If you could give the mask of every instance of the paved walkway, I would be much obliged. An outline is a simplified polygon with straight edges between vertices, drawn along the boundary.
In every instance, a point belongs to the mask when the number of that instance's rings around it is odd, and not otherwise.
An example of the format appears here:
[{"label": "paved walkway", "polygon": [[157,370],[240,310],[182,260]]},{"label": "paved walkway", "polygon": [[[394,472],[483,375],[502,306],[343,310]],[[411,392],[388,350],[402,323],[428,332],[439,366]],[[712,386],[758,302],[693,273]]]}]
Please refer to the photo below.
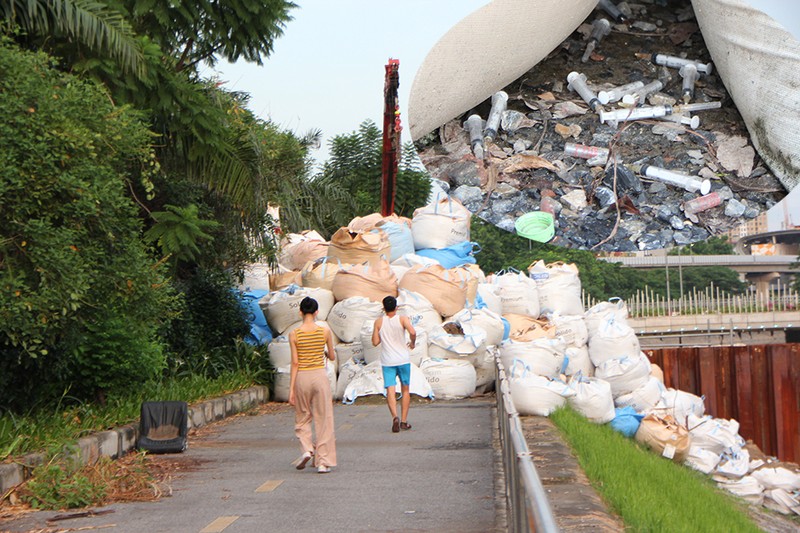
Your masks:
[{"label": "paved walkway", "polygon": [[[293,436],[293,413],[287,404],[271,414],[241,416],[203,431],[203,436],[191,439],[188,451],[176,457],[196,466],[172,482],[173,495],[152,503],[113,504],[111,514],[59,522],[59,528],[99,528],[113,524],[108,530],[123,533],[194,532],[213,533],[363,531],[489,532],[495,530],[495,515],[491,400],[479,399],[455,402],[413,403],[409,419],[414,429],[396,434],[390,433],[390,420],[387,408],[371,399],[365,404],[335,407],[335,415],[339,466],[330,474],[318,474],[314,468],[297,471],[291,464],[299,455],[299,446]],[[58,513],[38,512],[0,526],[1,531],[39,531],[46,527],[46,519]]]}]

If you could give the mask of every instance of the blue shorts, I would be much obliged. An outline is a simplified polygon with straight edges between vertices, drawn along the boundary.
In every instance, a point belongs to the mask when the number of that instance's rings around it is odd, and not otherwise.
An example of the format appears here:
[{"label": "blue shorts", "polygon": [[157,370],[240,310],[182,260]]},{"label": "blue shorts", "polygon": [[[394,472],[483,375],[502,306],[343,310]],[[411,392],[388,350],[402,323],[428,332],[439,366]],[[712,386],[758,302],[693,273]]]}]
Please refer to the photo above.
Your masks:
[{"label": "blue shorts", "polygon": [[411,365],[409,363],[395,366],[382,366],[382,369],[385,388],[396,386],[396,378],[399,378],[401,385],[406,385],[407,387],[410,383]]}]

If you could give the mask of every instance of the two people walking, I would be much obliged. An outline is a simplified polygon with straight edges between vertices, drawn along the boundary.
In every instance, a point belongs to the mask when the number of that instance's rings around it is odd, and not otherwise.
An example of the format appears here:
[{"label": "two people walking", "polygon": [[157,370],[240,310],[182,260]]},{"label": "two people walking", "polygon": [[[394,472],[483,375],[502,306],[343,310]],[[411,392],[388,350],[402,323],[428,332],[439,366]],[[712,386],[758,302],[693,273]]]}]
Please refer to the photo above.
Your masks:
[{"label": "two people walking", "polygon": [[[301,444],[302,454],[296,465],[296,469],[304,469],[311,460],[320,473],[328,473],[336,464],[336,452],[331,388],[325,368],[326,360],[335,361],[335,354],[332,334],[329,329],[316,323],[318,304],[313,298],[306,297],[299,303],[303,323],[289,334],[291,361],[289,403],[295,407],[295,433]],[[374,324],[372,342],[374,346],[381,345],[381,363],[388,407],[392,418],[392,432],[411,429],[408,419],[410,403],[410,353],[415,347],[416,333],[408,317],[397,315],[397,299],[388,295],[383,301],[385,316],[377,319]],[[401,416],[397,417],[396,383],[399,379],[401,390]],[[312,435],[312,421],[316,435],[316,441]]]}]

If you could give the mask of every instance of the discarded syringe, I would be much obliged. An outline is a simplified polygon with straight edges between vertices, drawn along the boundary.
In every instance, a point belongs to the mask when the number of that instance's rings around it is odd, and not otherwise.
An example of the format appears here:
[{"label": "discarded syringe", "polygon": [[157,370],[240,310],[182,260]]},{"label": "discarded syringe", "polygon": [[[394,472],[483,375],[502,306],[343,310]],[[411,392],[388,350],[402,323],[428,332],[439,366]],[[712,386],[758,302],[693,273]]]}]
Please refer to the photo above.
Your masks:
[{"label": "discarded syringe", "polygon": [[491,142],[496,137],[503,113],[507,109],[508,95],[505,91],[498,91],[491,98],[492,106],[483,131],[484,140]]},{"label": "discarded syringe", "polygon": [[[702,103],[687,104],[675,106],[664,105],[656,106],[646,106],[627,109],[625,108],[608,111],[600,109],[599,116],[601,123],[610,122],[630,121],[654,118],[660,118],[673,114],[684,115],[694,111],[720,108],[720,102],[708,102]],[[689,119],[691,125],[691,116]]]},{"label": "discarded syringe", "polygon": [[598,0],[598,6],[611,16],[616,22],[621,23],[626,21],[627,17],[621,12],[617,6],[609,0]]},{"label": "discarded syringe", "polygon": [[479,115],[473,113],[467,120],[464,125],[469,134],[471,148],[474,155],[477,159],[483,159],[485,150],[484,144],[483,127],[483,121]]},{"label": "discarded syringe", "polygon": [[630,167],[633,171],[662,182],[668,184],[682,188],[690,192],[700,192],[701,196],[710,193],[711,184],[708,179],[700,180],[692,176],[649,165],[631,165]]},{"label": "discarded syringe", "polygon": [[603,18],[595,20],[592,24],[592,32],[581,60],[584,63],[586,63],[597,45],[602,39],[610,33],[611,29],[611,23],[606,19]]},{"label": "discarded syringe", "polygon": [[651,55],[651,60],[654,64],[661,65],[671,68],[677,68],[679,69],[688,64],[693,64],[699,73],[707,75],[711,74],[713,69],[713,64],[709,62],[707,64],[697,60],[692,60],[664,54],[655,53]]},{"label": "discarded syringe", "polygon": [[616,87],[607,91],[598,91],[598,98],[603,104],[616,102],[620,100],[625,96],[630,94],[644,87],[644,83],[641,80]]},{"label": "discarded syringe", "polygon": [[567,76],[568,88],[578,93],[581,97],[590,107],[594,112],[602,103],[594,92],[587,87],[585,75],[573,71]]}]

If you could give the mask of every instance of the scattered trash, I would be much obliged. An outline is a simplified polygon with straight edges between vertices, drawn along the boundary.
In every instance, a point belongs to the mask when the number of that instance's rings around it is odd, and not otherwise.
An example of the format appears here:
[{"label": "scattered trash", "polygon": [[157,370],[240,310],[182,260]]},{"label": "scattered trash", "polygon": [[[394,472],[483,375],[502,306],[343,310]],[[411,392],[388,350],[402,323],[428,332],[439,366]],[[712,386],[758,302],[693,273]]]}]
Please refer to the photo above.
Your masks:
[{"label": "scattered trash", "polygon": [[503,112],[506,110],[508,99],[508,94],[503,91],[499,91],[492,96],[492,105],[484,130],[484,139],[487,141],[492,141],[496,137],[498,128],[499,127]]},{"label": "scattered trash", "polygon": [[480,116],[476,114],[473,114],[467,120],[465,126],[469,133],[471,149],[476,158],[483,159],[485,152],[483,130],[483,122]]},{"label": "scattered trash", "polygon": [[583,56],[581,60],[585,64],[593,52],[597,44],[607,35],[611,32],[611,23],[606,19],[603,18],[595,20],[592,24],[592,30],[590,38]]},{"label": "scattered trash", "polygon": [[648,165],[643,165],[639,166],[631,166],[635,171],[668,184],[680,187],[690,192],[699,192],[704,195],[709,193],[711,185],[709,180],[699,180],[687,175]]}]

